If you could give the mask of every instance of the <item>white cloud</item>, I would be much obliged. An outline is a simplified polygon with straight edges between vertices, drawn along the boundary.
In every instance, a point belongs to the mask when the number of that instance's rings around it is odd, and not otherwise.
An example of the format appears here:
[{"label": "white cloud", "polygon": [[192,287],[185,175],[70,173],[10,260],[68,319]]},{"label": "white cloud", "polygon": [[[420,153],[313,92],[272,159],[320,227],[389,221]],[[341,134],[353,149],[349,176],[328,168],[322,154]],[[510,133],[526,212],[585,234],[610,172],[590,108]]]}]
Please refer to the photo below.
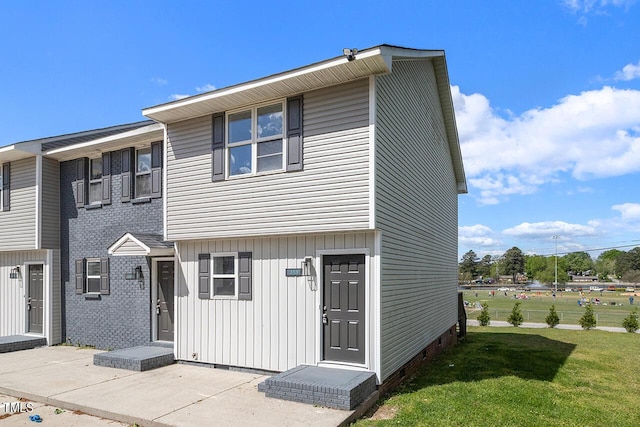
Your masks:
[{"label": "white cloud", "polygon": [[635,222],[640,221],[640,204],[636,203],[623,203],[625,204],[620,204],[612,206],[612,209],[620,212],[622,221],[625,222]]},{"label": "white cloud", "polygon": [[638,64],[628,64],[620,71],[616,72],[614,76],[614,80],[621,81],[628,81],[640,78],[640,61],[638,61]]},{"label": "white cloud", "polygon": [[534,193],[540,185],[561,180],[566,173],[579,180],[609,177],[640,172],[640,90],[623,90],[605,86],[600,89],[567,96],[548,108],[531,109],[518,116],[506,118],[500,117],[491,107],[488,99],[481,94],[464,95],[457,86],[451,86],[465,168],[472,195],[476,193],[480,204],[497,204],[502,199],[511,195]]},{"label": "white cloud", "polygon": [[585,225],[577,224],[572,224],[561,221],[547,221],[543,222],[531,223],[525,222],[514,227],[503,230],[503,234],[520,239],[536,239],[551,238],[556,235],[565,240],[578,237],[590,237],[599,235],[597,228],[594,224]]},{"label": "white cloud", "polygon": [[215,86],[208,83],[203,86],[199,87],[196,87],[196,91],[201,93],[203,92],[207,92],[215,90],[216,88]]},{"label": "white cloud", "polygon": [[168,82],[168,80],[160,77],[154,77],[150,79],[151,82],[156,84],[160,86],[163,86],[167,84]]},{"label": "white cloud", "polygon": [[562,0],[562,4],[574,13],[603,13],[603,10],[609,6],[627,8],[634,4],[637,0]]},{"label": "white cloud", "polygon": [[478,224],[471,226],[460,226],[458,229],[458,241],[461,246],[486,248],[498,246],[503,243],[493,237],[494,233],[489,227]]},{"label": "white cloud", "polygon": [[171,100],[178,100],[186,98],[190,96],[191,95],[185,94],[173,94],[169,96],[170,101]]}]

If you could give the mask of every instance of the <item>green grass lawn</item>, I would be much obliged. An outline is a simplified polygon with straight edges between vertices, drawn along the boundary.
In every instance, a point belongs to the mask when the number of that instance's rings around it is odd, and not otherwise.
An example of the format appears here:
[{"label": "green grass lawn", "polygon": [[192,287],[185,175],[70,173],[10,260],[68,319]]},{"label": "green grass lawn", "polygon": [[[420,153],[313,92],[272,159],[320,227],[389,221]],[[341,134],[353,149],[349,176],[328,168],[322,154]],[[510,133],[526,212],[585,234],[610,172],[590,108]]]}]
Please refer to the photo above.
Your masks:
[{"label": "green grass lawn", "polygon": [[[489,305],[491,320],[499,320],[506,321],[516,301],[521,301],[521,308],[525,322],[531,322],[544,323],[550,307],[554,303],[551,292],[526,292],[528,300],[514,299],[512,295],[522,292],[508,292],[506,298],[503,292],[495,291],[495,297],[489,297],[489,290],[478,290],[476,298],[476,291],[464,291],[464,300],[475,305],[475,302],[485,303]],[[602,304],[594,306],[598,326],[612,326],[621,327],[623,320],[633,308],[640,306],[640,296],[634,297],[634,305],[629,305],[629,296],[622,295],[618,292],[604,292],[601,297],[599,291],[591,294],[585,291],[584,296],[588,298],[599,298]],[[584,307],[578,306],[577,302],[580,297],[579,292],[559,292],[555,301],[556,310],[560,317],[560,324],[577,324],[584,311]],[[476,319],[480,311],[474,308],[467,308],[468,319]],[[611,305],[612,301],[616,305]]]},{"label": "green grass lawn", "polygon": [[475,327],[470,327],[466,338],[455,347],[440,355],[395,393],[383,400],[375,413],[355,422],[356,426],[511,426],[595,426],[636,427],[640,425],[640,336],[636,334],[573,330]]}]

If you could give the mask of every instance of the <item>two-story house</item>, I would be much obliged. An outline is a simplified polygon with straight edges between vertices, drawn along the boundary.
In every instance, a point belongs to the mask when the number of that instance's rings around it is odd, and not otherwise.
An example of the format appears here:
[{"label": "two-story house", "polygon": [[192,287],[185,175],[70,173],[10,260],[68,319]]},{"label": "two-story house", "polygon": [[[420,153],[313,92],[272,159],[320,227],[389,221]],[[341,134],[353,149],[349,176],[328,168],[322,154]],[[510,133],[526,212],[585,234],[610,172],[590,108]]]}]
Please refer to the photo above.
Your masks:
[{"label": "two-story house", "polygon": [[176,359],[273,371],[284,371],[302,364],[348,367],[376,372],[379,383],[401,374],[403,367],[437,347],[455,342],[457,315],[457,196],[467,192],[444,52],[408,49],[384,45],[237,85],[144,109],[142,114],[166,126],[164,183],[166,198],[164,240],[175,242]]}]

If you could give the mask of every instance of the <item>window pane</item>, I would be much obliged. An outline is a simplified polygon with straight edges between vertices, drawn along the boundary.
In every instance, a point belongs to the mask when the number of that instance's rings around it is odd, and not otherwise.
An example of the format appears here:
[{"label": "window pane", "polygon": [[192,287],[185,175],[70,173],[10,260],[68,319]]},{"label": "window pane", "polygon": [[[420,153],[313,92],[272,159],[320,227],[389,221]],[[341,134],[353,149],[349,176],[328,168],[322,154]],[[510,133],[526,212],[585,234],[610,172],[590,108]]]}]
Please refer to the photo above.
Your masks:
[{"label": "window pane", "polygon": [[102,199],[102,185],[101,181],[96,183],[90,183],[89,188],[89,203],[100,202]]},{"label": "window pane", "polygon": [[140,197],[149,196],[151,193],[151,174],[140,175],[136,176],[135,189],[135,197]]},{"label": "window pane", "polygon": [[214,257],[214,274],[234,274],[234,256],[225,256],[223,257]]},{"label": "window pane", "polygon": [[100,292],[100,278],[88,278],[87,281],[87,292]]},{"label": "window pane", "polygon": [[137,172],[151,171],[151,149],[149,148],[137,150],[137,154],[136,171]]},{"label": "window pane", "polygon": [[257,117],[258,124],[257,128],[258,138],[263,138],[278,135],[282,135],[283,118],[282,111],[282,104],[276,104],[274,105],[258,108],[257,112],[258,118]]},{"label": "window pane", "polygon": [[282,140],[273,140],[275,141],[262,142],[257,144],[258,154],[257,152],[258,157],[269,155],[278,154],[282,154]]},{"label": "window pane", "polygon": [[228,133],[229,143],[251,140],[251,111],[247,111],[229,115],[229,123],[228,127],[229,131]]},{"label": "window pane", "polygon": [[233,147],[229,149],[229,153],[230,175],[240,175],[250,173],[252,172],[251,161],[251,145],[245,145],[237,147]]},{"label": "window pane", "polygon": [[235,296],[235,278],[214,278],[213,282],[214,288],[214,295],[221,296],[219,295],[226,296]]},{"label": "window pane", "polygon": [[258,158],[257,163],[257,171],[262,172],[282,169],[282,155],[280,154],[278,155],[268,156],[266,157]]},{"label": "window pane", "polygon": [[90,162],[90,178],[91,180],[98,179],[102,178],[102,158],[97,158],[99,159],[91,159]]},{"label": "window pane", "polygon": [[100,262],[98,261],[87,261],[87,276],[100,276]]}]

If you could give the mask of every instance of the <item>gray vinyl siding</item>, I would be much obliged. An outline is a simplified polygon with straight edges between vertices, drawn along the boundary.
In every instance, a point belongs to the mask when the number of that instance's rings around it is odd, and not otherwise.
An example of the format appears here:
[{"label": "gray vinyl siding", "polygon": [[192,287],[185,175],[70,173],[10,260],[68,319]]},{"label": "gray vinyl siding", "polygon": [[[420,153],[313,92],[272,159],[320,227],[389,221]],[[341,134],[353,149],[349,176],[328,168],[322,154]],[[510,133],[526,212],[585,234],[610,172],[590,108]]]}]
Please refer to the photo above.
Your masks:
[{"label": "gray vinyl siding", "polygon": [[429,60],[405,62],[393,62],[393,74],[376,77],[376,179],[375,186],[376,226],[381,232],[381,278],[380,282],[381,374],[383,380],[457,322],[457,189],[437,89],[433,66]]},{"label": "gray vinyl siding", "polygon": [[169,240],[180,240],[227,237],[363,230],[369,228],[369,178],[368,79],[303,94],[303,142],[304,170],[297,172],[283,172],[211,182],[211,115],[168,125],[167,231]]},{"label": "gray vinyl siding", "polygon": [[11,168],[10,191],[11,203],[9,211],[0,211],[0,251],[36,249],[36,157],[26,159],[11,162]]},{"label": "gray vinyl siding", "polygon": [[42,162],[42,203],[40,207],[41,213],[41,248],[48,249],[56,249],[60,247],[60,174],[59,163],[55,160],[44,158]]}]

